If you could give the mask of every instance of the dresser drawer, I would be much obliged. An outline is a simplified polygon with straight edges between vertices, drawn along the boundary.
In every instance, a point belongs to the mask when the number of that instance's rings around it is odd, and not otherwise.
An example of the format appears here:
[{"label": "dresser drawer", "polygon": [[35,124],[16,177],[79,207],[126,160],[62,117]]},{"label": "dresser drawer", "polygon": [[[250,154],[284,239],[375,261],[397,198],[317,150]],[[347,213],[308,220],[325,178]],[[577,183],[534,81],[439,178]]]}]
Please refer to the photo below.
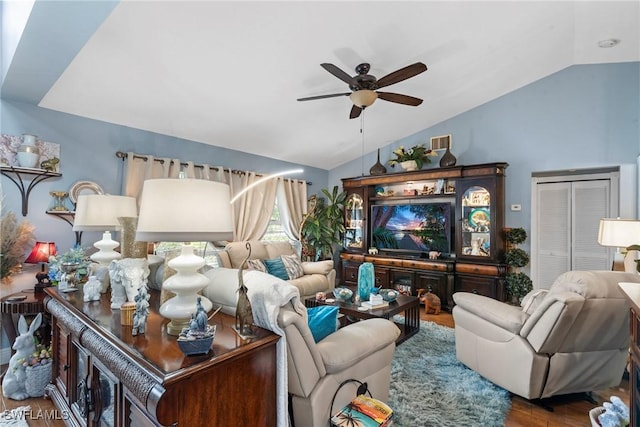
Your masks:
[{"label": "dresser drawer", "polygon": [[371,261],[373,261],[375,265],[382,265],[387,266],[402,267],[403,265],[403,260],[399,259],[383,258],[378,258],[373,260]]},{"label": "dresser drawer", "polygon": [[486,278],[469,275],[456,275],[454,292],[470,292],[486,296],[491,298],[498,299],[498,293],[496,287],[496,281],[491,278]]},{"label": "dresser drawer", "polygon": [[492,276],[499,276],[501,271],[501,267],[494,265],[466,264],[467,263],[456,263],[455,269],[457,273],[464,273],[477,275]]},{"label": "dresser drawer", "polygon": [[362,264],[350,263],[344,263],[343,268],[343,275],[342,279],[346,285],[357,285],[359,266]]},{"label": "dresser drawer", "polygon": [[409,268],[414,268],[423,270],[438,271],[443,271],[441,272],[447,271],[447,264],[426,261],[412,260],[403,260],[402,266]]}]

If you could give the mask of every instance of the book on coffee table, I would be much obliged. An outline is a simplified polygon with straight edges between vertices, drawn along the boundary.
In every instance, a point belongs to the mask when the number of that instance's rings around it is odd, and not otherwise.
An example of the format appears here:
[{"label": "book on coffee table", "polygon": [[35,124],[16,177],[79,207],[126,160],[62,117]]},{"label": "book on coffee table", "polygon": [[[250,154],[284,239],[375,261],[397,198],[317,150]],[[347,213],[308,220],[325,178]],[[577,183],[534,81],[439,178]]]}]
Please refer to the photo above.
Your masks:
[{"label": "book on coffee table", "polygon": [[387,301],[377,302],[363,301],[360,306],[363,306],[369,309],[373,309],[377,308],[386,307],[390,305]]}]

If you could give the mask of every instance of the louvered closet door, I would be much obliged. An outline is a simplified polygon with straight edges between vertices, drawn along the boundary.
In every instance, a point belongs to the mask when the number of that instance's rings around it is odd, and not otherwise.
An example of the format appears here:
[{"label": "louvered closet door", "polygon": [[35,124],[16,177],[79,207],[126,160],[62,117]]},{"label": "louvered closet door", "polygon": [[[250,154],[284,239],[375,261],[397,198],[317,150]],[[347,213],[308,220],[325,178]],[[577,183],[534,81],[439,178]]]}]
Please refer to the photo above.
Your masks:
[{"label": "louvered closet door", "polygon": [[572,270],[611,270],[611,265],[608,255],[608,249],[599,245],[597,241],[600,219],[610,217],[610,180],[597,180],[595,181],[578,181],[572,183],[573,202],[572,217]]},{"label": "louvered closet door", "polygon": [[560,273],[570,270],[571,262],[570,246],[571,238],[571,183],[565,182],[561,183],[546,183],[536,185],[539,208],[536,213],[537,235],[537,258],[536,271],[534,275],[537,279],[537,288],[549,288],[555,279]]},{"label": "louvered closet door", "polygon": [[610,270],[607,248],[601,247],[597,242],[599,219],[610,215],[610,180],[593,180],[555,183],[540,183],[536,186],[538,202],[536,217],[537,260],[535,269],[536,288],[548,288],[561,273],[572,270]]}]

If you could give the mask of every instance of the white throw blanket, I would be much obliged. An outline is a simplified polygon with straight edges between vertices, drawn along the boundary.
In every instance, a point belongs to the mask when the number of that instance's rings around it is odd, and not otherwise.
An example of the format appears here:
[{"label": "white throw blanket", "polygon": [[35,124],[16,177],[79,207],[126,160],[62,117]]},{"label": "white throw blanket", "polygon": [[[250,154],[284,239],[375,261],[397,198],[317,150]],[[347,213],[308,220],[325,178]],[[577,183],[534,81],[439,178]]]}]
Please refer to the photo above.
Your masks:
[{"label": "white throw blanket", "polygon": [[248,295],[251,305],[255,324],[277,334],[281,337],[277,344],[277,426],[282,427],[288,426],[288,385],[287,362],[287,350],[285,334],[278,324],[277,320],[280,308],[290,302],[296,311],[306,317],[306,308],[301,302],[298,288],[274,276],[254,270],[244,271],[243,279],[248,291]]}]

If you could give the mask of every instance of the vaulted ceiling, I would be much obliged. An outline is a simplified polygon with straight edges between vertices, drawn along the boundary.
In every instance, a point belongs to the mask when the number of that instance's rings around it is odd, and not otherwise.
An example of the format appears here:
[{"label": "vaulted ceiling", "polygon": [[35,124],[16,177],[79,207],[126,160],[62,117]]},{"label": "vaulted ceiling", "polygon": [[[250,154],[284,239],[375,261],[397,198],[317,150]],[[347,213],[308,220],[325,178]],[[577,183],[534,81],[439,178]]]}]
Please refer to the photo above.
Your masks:
[{"label": "vaulted ceiling", "polygon": [[[531,1],[421,1],[369,1],[331,2],[319,1],[251,2],[195,1],[52,2],[37,1],[2,86],[2,97],[38,103],[41,107],[116,124],[326,169],[359,157],[363,151],[360,129],[364,125],[366,152],[391,143],[575,64],[640,61],[640,7],[637,1]],[[350,91],[345,83],[321,68],[320,63],[331,63],[353,76],[358,63],[371,63],[370,73],[378,78],[419,60],[428,66],[428,71],[383,89],[424,99],[422,105],[414,107],[378,100],[357,119],[349,120],[350,100],[347,96],[301,102],[297,98]],[[617,38],[621,43],[611,48],[598,47],[599,41]],[[4,25],[3,36],[11,29]]]}]

